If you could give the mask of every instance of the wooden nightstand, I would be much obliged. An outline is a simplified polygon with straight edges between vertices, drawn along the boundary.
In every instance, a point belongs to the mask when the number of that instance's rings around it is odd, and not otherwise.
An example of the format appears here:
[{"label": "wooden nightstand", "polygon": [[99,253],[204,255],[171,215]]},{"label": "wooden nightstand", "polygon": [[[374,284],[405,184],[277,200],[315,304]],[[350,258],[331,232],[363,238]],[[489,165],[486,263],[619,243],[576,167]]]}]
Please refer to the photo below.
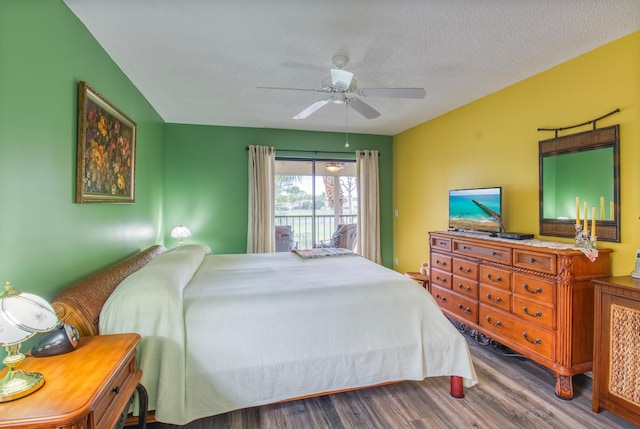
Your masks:
[{"label": "wooden nightstand", "polygon": [[[20,399],[0,404],[0,428],[10,427],[82,429],[89,428],[113,428],[124,410],[128,405],[143,372],[136,367],[136,347],[141,337],[136,334],[118,334],[81,337],[78,349],[66,354],[43,358],[26,358],[21,368],[28,372],[41,372],[45,377],[45,385],[35,393]],[[0,375],[4,375],[4,369]]]},{"label": "wooden nightstand", "polygon": [[405,275],[406,276],[416,281],[421,283],[423,287],[424,288],[428,290],[429,288],[429,279],[428,275],[423,274],[419,272],[406,272]]},{"label": "wooden nightstand", "polygon": [[640,328],[640,281],[628,276],[593,279],[595,286],[595,323],[593,373],[592,410],[597,413],[604,408],[636,425],[640,425],[640,395],[637,389],[637,382],[640,377],[640,366],[637,359],[637,351],[640,347],[638,332]]}]

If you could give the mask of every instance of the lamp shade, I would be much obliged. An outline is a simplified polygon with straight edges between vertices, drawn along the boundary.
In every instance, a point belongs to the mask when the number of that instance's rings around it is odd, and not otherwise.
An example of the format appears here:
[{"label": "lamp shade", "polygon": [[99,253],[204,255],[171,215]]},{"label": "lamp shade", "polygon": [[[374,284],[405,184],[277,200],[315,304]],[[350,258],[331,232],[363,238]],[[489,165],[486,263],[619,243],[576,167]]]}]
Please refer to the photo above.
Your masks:
[{"label": "lamp shade", "polygon": [[176,227],[172,230],[171,235],[174,238],[186,238],[191,236],[191,231],[186,227],[181,225],[177,227]]},{"label": "lamp shade", "polygon": [[20,343],[32,337],[36,333],[23,330],[11,322],[2,314],[0,317],[0,346],[7,346]]},{"label": "lamp shade", "polygon": [[186,227],[182,225],[179,226],[174,228],[171,232],[171,236],[174,238],[178,238],[179,243],[179,247],[183,245],[183,239],[191,236],[191,231]]},{"label": "lamp shade", "polygon": [[10,282],[6,282],[4,291],[0,292],[0,344],[6,347],[7,355],[2,361],[8,369],[5,375],[0,381],[0,402],[12,401],[30,394],[39,389],[44,383],[44,375],[36,372],[26,372],[19,368],[26,356],[20,352],[21,343],[31,337],[37,332],[47,332],[57,327],[59,321],[53,308],[47,301],[34,294],[23,293],[12,288]]},{"label": "lamp shade", "polygon": [[3,298],[0,306],[0,310],[6,319],[20,329],[30,332],[47,332],[54,328],[58,323],[58,319],[52,306],[45,300],[37,295],[22,292],[11,296]]}]

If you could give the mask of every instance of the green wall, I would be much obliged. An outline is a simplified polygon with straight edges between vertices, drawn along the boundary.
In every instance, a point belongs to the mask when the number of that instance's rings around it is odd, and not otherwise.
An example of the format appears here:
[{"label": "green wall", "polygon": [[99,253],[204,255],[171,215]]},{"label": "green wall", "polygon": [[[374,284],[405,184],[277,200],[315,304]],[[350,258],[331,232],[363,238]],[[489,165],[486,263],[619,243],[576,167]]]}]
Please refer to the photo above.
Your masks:
[{"label": "green wall", "polygon": [[[379,163],[380,174],[381,238],[383,265],[392,267],[392,136],[349,134],[350,149],[344,147],[345,133],[311,132],[288,130],[166,124],[166,135],[165,242],[169,244],[176,241],[169,236],[170,229],[180,224],[188,226],[194,235],[188,241],[208,244],[215,253],[246,253],[248,197],[248,155],[245,146],[252,145],[274,146],[278,149],[353,152],[359,149],[378,150],[381,155]],[[355,159],[353,154],[336,154],[336,159]],[[314,154],[300,153],[280,153],[284,156],[314,156]],[[328,158],[334,155],[321,153],[318,158]]]},{"label": "green wall", "polygon": [[[160,229],[164,187],[164,123],[156,112],[61,0],[33,0],[13,1],[1,0],[0,5],[0,183],[0,282],[10,280],[18,290],[37,293],[48,299],[63,287],[87,274],[161,240]],[[136,204],[75,204],[75,191],[77,112],[77,85],[80,80],[86,81],[137,122]]]}]

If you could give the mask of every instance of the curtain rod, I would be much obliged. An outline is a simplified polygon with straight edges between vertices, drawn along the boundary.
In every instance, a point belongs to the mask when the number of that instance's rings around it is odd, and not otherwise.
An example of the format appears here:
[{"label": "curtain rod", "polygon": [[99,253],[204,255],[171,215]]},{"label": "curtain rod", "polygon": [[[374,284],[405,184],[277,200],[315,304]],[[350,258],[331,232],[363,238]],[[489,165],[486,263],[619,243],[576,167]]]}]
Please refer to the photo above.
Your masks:
[{"label": "curtain rod", "polygon": [[559,128],[538,128],[538,131],[555,131],[555,138],[558,138],[558,132],[561,131],[578,127],[586,125],[593,124],[593,128],[595,131],[597,121],[598,121],[621,111],[618,108],[604,115],[597,118],[580,124]]},{"label": "curtain rod", "polygon": [[[317,154],[321,153],[330,154],[348,154],[352,155],[357,152],[363,152],[361,151],[334,151],[312,150],[306,150],[284,149],[279,149],[275,148],[276,152],[293,152],[312,153]],[[248,152],[249,148],[247,145],[246,149]],[[378,155],[381,156],[381,154]]]}]

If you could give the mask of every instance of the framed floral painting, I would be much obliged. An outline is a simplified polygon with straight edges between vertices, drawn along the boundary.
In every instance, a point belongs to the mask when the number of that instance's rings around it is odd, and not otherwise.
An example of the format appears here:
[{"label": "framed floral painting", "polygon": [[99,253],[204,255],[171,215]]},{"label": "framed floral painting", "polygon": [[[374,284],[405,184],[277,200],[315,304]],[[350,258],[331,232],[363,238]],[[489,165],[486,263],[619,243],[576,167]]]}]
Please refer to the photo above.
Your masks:
[{"label": "framed floral painting", "polygon": [[78,91],[78,109],[79,113],[78,126],[76,193],[76,203],[135,203],[135,163],[136,141],[136,123],[133,121],[85,82],[80,81]]}]

